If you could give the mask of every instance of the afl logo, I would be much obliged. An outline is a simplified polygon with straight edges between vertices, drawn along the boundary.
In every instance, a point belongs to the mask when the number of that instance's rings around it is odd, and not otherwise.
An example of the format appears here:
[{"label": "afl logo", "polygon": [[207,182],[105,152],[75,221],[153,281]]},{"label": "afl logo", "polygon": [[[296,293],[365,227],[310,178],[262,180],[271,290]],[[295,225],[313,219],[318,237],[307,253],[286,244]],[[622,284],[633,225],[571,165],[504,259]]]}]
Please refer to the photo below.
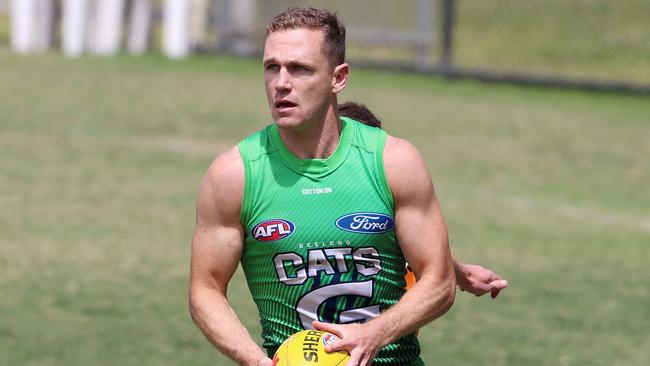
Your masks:
[{"label": "afl logo", "polygon": [[391,216],[377,213],[353,213],[340,217],[336,222],[337,227],[343,230],[351,232],[367,234],[375,234],[387,232],[394,228],[394,222]]},{"label": "afl logo", "polygon": [[324,346],[325,346],[341,339],[336,336],[336,335],[329,333],[325,333],[322,337],[322,342]]},{"label": "afl logo", "polygon": [[287,237],[294,232],[295,226],[292,222],[282,219],[271,219],[259,223],[253,228],[251,233],[256,240],[264,242],[276,241]]}]

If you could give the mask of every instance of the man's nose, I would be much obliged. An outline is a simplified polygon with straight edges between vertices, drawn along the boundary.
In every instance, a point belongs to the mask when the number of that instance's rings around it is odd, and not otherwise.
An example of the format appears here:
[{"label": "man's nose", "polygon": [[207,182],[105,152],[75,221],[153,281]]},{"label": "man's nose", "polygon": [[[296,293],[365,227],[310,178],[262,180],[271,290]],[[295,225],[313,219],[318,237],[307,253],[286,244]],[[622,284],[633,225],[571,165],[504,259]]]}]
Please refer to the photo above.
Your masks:
[{"label": "man's nose", "polygon": [[289,74],[285,68],[281,68],[278,74],[275,85],[276,90],[286,90],[291,88],[291,84]]}]

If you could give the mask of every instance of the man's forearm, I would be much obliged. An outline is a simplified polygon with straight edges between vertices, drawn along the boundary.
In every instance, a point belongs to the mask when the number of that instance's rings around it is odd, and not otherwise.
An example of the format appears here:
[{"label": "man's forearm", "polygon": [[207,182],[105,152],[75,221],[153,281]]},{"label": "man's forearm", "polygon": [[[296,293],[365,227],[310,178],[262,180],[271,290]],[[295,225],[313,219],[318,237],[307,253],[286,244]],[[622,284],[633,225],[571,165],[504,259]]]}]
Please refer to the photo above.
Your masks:
[{"label": "man's forearm", "polygon": [[452,306],[455,296],[455,277],[450,270],[448,274],[443,280],[424,274],[411,289],[409,289],[398,303],[383,313],[376,319],[366,324],[370,329],[382,338],[382,347],[406,335],[415,331],[421,327],[446,313]]},{"label": "man's forearm", "polygon": [[190,294],[189,306],[192,319],[210,342],[222,352],[241,365],[256,365],[268,355],[256,344],[236,315],[224,295],[210,288],[202,289],[193,289]]}]

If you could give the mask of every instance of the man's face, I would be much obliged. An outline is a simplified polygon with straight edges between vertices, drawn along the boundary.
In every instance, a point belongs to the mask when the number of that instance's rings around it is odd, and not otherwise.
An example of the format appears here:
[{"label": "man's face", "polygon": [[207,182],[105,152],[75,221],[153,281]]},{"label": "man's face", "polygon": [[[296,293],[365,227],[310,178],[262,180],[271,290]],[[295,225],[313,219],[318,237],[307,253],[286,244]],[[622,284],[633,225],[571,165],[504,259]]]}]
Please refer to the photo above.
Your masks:
[{"label": "man's face", "polygon": [[320,121],[323,117],[331,100],[339,90],[336,86],[335,70],[331,66],[322,51],[324,37],[323,32],[305,29],[291,29],[271,33],[266,39],[263,59],[265,87],[270,110],[273,118],[277,125],[284,128],[300,128]]}]

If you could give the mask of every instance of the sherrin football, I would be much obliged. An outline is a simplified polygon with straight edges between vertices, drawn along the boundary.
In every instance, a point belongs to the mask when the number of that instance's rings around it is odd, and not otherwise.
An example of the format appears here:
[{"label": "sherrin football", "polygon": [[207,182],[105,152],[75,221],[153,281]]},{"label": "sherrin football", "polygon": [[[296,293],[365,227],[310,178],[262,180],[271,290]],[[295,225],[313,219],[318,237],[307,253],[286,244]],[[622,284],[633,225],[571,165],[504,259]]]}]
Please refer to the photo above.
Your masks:
[{"label": "sherrin football", "polygon": [[273,358],[273,366],[313,366],[317,365],[330,366],[334,366],[345,365],[349,358],[349,354],[344,351],[337,351],[330,353],[325,352],[324,346],[340,338],[330,333],[316,330],[305,330],[294,334],[285,340],[277,350]]}]

